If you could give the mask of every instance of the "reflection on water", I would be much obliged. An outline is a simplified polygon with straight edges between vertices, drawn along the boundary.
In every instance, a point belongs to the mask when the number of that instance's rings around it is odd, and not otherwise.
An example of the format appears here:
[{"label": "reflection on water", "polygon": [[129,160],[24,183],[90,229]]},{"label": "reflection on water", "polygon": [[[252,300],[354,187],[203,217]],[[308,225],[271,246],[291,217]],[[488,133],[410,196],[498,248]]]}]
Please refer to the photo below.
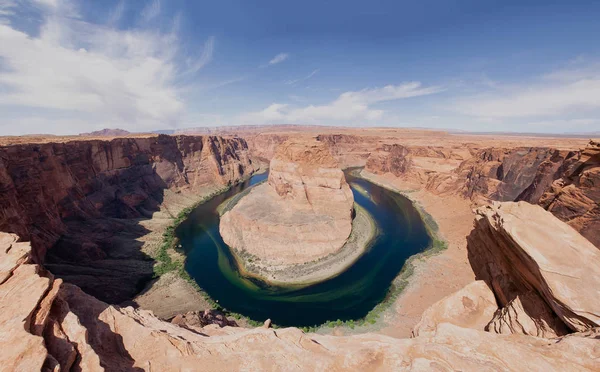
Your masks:
[{"label": "reflection on water", "polygon": [[219,217],[216,209],[224,200],[265,179],[267,174],[256,175],[246,182],[196,208],[176,231],[187,257],[186,270],[206,292],[222,306],[228,310],[243,314],[255,320],[262,321],[270,317],[275,324],[286,326],[309,326],[321,324],[329,320],[345,320],[362,318],[378,303],[384,299],[392,281],[398,274],[407,258],[425,249],[431,241],[420,215],[408,199],[365,180],[346,173],[346,177],[352,188],[355,201],[363,207],[376,219],[380,232],[372,248],[347,270],[335,278],[303,288],[271,286],[261,281],[245,278],[239,274],[229,250],[219,234]]}]

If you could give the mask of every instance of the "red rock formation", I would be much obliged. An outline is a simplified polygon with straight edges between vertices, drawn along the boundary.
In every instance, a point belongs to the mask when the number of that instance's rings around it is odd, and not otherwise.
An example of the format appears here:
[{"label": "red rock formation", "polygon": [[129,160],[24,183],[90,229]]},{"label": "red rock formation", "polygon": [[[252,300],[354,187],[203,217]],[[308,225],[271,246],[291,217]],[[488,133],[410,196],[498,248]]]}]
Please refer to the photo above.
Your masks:
[{"label": "red rock formation", "polygon": [[[108,305],[84,293],[75,286],[58,282],[28,260],[26,243],[15,243],[16,236],[0,233],[0,260],[4,265],[3,273],[9,273],[7,279],[0,281],[0,368],[9,371],[67,371],[71,370],[94,371],[128,371],[132,370],[163,371],[194,370],[200,368],[206,371],[269,370],[341,370],[422,371],[444,368],[450,370],[502,370],[513,371],[530,370],[595,371],[600,352],[597,346],[599,334],[597,329],[552,339],[545,339],[523,335],[499,335],[445,323],[436,324],[427,334],[411,339],[398,339],[370,333],[345,337],[306,334],[295,328],[280,329],[219,327],[215,325],[187,328],[159,320],[149,311]],[[26,253],[24,261],[20,253],[7,256],[14,249]],[[579,295],[585,296],[587,287],[578,288]]]},{"label": "red rock formation", "polygon": [[[161,135],[147,138],[122,138],[106,141],[99,140],[5,146],[0,149],[0,230],[16,233],[24,239],[32,242],[36,262],[44,262],[47,250],[51,248],[48,266],[54,273],[66,277],[108,301],[123,301],[140,289],[141,281],[152,275],[152,262],[138,250],[141,244],[134,239],[147,231],[130,219],[150,216],[160,206],[166,189],[192,195],[203,187],[235,183],[254,170],[244,140],[215,137],[171,136]],[[116,233],[127,236],[126,241],[116,240]]]},{"label": "red rock formation", "polygon": [[316,260],[340,250],[351,233],[354,197],[337,162],[333,157],[324,143],[315,141],[303,142],[287,141],[278,147],[276,154],[271,161],[268,183],[257,186],[221,217],[220,232],[225,242],[234,249],[247,252],[260,258],[262,262],[272,265],[284,265],[299,264]]},{"label": "red rock formation", "polygon": [[[486,281],[493,290],[501,307],[512,307],[514,311],[508,310],[498,316],[501,321],[491,327],[497,329],[501,322],[516,322],[508,329],[519,329],[533,335],[565,334],[564,325],[574,331],[581,331],[600,326],[600,251],[571,227],[540,207],[524,202],[514,203],[498,203],[478,209],[474,228],[468,239],[469,260],[477,278]],[[523,326],[526,315],[532,319],[528,327]],[[523,319],[508,319],[512,314],[520,315]]]},{"label": "red rock formation", "polygon": [[412,162],[412,158],[410,155],[410,150],[402,145],[395,144],[391,145],[384,145],[381,150],[373,153],[368,158],[365,169],[373,173],[378,174],[393,173],[397,178],[405,174],[410,170]]},{"label": "red rock formation", "polygon": [[564,164],[560,173],[560,178],[553,182],[539,200],[539,204],[559,218],[572,226],[598,247],[600,247],[600,143],[591,141],[588,147],[573,156]]},{"label": "red rock formation", "polygon": [[600,147],[594,141],[582,151],[568,151],[544,148],[487,149],[479,151],[472,158],[461,163],[453,172],[432,174],[427,183],[427,189],[438,194],[458,193],[472,200],[477,206],[493,201],[525,201],[542,206],[575,228],[599,248],[600,244]]}]

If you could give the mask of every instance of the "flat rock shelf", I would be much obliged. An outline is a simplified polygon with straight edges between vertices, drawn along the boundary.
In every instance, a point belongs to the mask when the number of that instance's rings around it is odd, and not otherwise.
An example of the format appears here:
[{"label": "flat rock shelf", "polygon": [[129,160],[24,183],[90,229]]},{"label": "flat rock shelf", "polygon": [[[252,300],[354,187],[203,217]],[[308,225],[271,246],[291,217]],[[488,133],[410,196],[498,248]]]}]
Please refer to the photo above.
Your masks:
[{"label": "flat rock shelf", "polygon": [[[313,284],[291,285],[267,282],[246,272],[219,234],[219,205],[267,178],[266,174],[255,175],[247,182],[197,207],[176,230],[182,248],[187,257],[185,267],[188,273],[206,293],[227,310],[242,314],[252,319],[260,321],[270,318],[276,324],[282,326],[312,326],[322,324],[330,320],[349,320],[362,318],[379,303],[384,300],[393,282],[409,257],[426,249],[433,242],[419,213],[407,198],[346,172],[346,178],[351,187],[361,218],[369,219],[376,228],[377,234],[370,241],[366,250],[339,271],[333,269],[331,276]],[[296,271],[290,270],[289,276],[301,277],[305,273],[300,266]],[[320,268],[323,273],[323,267],[339,261],[331,260],[329,264],[324,259]]]}]

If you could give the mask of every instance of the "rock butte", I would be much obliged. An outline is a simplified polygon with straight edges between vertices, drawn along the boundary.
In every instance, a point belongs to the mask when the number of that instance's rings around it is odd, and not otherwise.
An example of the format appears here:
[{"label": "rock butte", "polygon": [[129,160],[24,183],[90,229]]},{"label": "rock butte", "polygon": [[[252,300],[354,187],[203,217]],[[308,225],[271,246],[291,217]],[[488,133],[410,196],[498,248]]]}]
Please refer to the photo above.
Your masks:
[{"label": "rock butte", "polygon": [[262,264],[277,265],[299,264],[314,261],[338,251],[345,243],[352,230],[353,195],[337,162],[330,154],[326,145],[321,142],[312,141],[307,143],[285,142],[279,146],[270,164],[270,171],[267,183],[256,187],[220,218],[220,232],[225,242],[234,249],[247,252],[259,258]]}]

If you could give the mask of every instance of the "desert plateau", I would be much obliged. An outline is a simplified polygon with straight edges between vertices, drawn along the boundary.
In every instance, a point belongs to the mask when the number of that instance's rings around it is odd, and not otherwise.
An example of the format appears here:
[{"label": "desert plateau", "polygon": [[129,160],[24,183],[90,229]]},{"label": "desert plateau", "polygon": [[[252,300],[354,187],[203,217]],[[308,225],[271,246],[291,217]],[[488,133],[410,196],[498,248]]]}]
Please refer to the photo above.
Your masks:
[{"label": "desert plateau", "polygon": [[464,371],[600,371],[600,49],[600,2],[588,0],[578,2],[437,0],[327,1],[57,0],[0,0],[0,372],[113,372]]}]

